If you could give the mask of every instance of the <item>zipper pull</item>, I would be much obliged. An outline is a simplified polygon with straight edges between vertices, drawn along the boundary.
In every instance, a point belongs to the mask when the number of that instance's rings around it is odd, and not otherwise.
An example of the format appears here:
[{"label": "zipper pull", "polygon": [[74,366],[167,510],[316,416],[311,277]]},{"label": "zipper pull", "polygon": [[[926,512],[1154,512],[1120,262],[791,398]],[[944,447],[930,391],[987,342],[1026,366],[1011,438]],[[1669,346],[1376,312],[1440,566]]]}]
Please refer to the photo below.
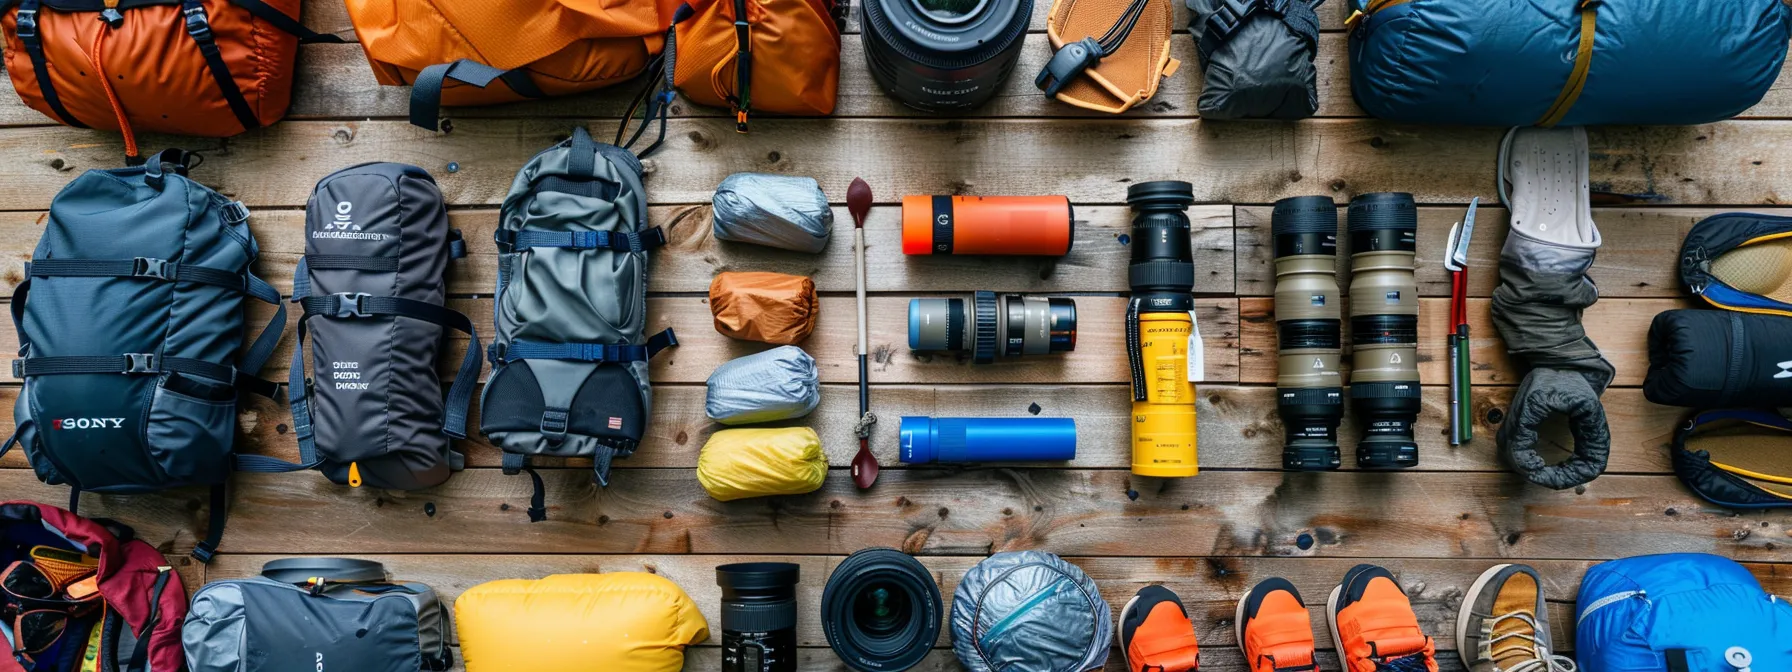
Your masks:
[{"label": "zipper pull", "polygon": [[115,30],[121,27],[124,20],[123,15],[115,8],[108,7],[102,11],[99,18],[109,27]]},{"label": "zipper pull", "polygon": [[351,462],[348,473],[348,484],[354,488],[358,488],[362,486],[363,481],[358,468],[358,462]]}]

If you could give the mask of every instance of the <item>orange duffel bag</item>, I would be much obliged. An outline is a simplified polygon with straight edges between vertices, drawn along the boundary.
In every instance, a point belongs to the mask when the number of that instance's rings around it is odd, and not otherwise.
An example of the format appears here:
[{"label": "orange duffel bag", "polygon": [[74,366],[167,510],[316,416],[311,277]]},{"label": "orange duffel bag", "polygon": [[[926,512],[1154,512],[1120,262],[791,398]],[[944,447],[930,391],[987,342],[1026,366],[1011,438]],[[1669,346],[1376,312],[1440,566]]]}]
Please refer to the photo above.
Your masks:
[{"label": "orange duffel bag", "polygon": [[734,109],[738,131],[746,132],[749,113],[754,109],[792,115],[831,115],[836,102],[841,44],[839,11],[848,5],[843,0],[761,0],[692,0],[693,15],[677,24],[674,83],[685,97],[698,104]]},{"label": "orange duffel bag", "polygon": [[294,60],[299,42],[345,42],[334,35],[319,35],[297,22],[300,0],[0,0],[0,25],[5,37],[5,66],[20,97],[29,106],[69,126],[121,131],[129,158],[137,156],[134,130],[224,138],[275,122],[286,114],[291,97]]},{"label": "orange duffel bag", "polygon": [[679,0],[347,0],[348,12],[378,81],[385,85],[412,85],[410,119],[413,124],[434,130],[439,128],[440,105],[483,105],[583,92],[628,80],[650,67],[663,47]]}]

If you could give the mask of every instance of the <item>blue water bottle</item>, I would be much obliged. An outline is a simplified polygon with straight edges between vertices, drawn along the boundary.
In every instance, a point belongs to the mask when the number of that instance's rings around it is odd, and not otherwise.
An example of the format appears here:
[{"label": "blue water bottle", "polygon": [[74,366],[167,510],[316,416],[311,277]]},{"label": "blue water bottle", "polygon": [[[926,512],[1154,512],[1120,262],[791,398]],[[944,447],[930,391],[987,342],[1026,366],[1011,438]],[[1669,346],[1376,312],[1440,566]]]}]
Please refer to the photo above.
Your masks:
[{"label": "blue water bottle", "polygon": [[943,418],[904,416],[900,424],[900,460],[912,464],[941,463],[1044,461],[1064,461],[1075,459],[1076,432],[1075,423],[1072,418]]}]

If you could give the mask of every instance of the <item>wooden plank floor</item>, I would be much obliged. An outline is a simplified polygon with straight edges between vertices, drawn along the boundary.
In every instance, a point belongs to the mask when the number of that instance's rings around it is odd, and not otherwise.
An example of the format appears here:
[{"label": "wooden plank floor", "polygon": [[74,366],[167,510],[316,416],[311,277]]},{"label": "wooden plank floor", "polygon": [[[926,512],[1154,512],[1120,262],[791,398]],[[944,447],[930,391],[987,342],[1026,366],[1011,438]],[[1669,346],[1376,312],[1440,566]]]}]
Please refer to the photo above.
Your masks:
[{"label": "wooden plank floor", "polygon": [[[866,73],[856,19],[845,35],[839,111],[832,119],[757,119],[751,135],[735,135],[724,111],[676,102],[666,149],[646,162],[652,219],[671,233],[651,272],[651,321],[677,328],[684,345],[655,361],[656,415],[645,444],[603,491],[591,486],[587,460],[548,464],[549,522],[527,524],[528,478],[501,475],[498,450],[478,439],[460,443],[471,468],[437,489],[413,493],[339,489],[315,474],[238,476],[223,551],[210,568],[183,557],[205,526],[204,493],[192,489],[140,496],[86,496],[83,513],[119,518],[176,560],[191,583],[249,575],[270,557],[304,553],[379,558],[398,576],[430,583],[450,598],[485,580],[562,572],[653,571],[679,582],[719,629],[715,565],[751,557],[801,563],[803,670],[841,670],[813,617],[825,577],[843,555],[867,546],[893,546],[921,556],[949,595],[964,571],[989,552],[1045,548],[1084,566],[1116,607],[1145,583],[1168,584],[1191,606],[1209,671],[1244,669],[1230,633],[1234,602],[1260,578],[1284,575],[1309,595],[1324,595],[1353,563],[1380,562],[1398,573],[1430,635],[1452,651],[1454,614],[1472,578],[1494,562],[1529,561],[1544,573],[1559,648],[1571,649],[1574,592],[1586,567],[1605,559],[1655,552],[1709,552],[1744,560],[1773,592],[1792,595],[1792,514],[1724,511],[1691,496],[1672,476],[1664,448],[1683,412],[1642,399],[1647,323],[1658,311],[1690,305],[1676,285],[1675,256],[1684,233],[1702,217],[1726,210],[1775,208],[1792,194],[1792,78],[1736,120],[1694,127],[1592,129],[1592,176],[1605,243],[1593,272],[1605,296],[1585,317],[1619,374],[1605,401],[1615,443],[1608,475],[1583,488],[1553,493],[1505,472],[1492,443],[1518,376],[1486,314],[1506,212],[1484,207],[1471,253],[1476,441],[1448,447],[1442,352],[1448,285],[1438,251],[1470,197],[1493,204],[1497,129],[1398,125],[1365,118],[1350,98],[1341,5],[1326,5],[1320,51],[1320,118],[1297,123],[1207,122],[1195,117],[1200,68],[1186,33],[1172,42],[1185,66],[1149,104],[1114,119],[1044,99],[1029,78],[1047,59],[1042,1],[1017,73],[994,101],[958,120],[917,114],[880,94]],[[1278,470],[1282,430],[1274,408],[1275,345],[1268,204],[1283,196],[1323,194],[1343,203],[1356,193],[1409,190],[1422,202],[1418,275],[1424,325],[1419,358],[1425,389],[1419,469],[1397,473],[1287,474]],[[145,148],[177,144],[207,155],[194,177],[252,205],[263,277],[285,289],[302,246],[303,204],[315,179],[354,162],[414,162],[437,176],[474,253],[451,271],[452,305],[489,325],[497,257],[487,242],[511,175],[532,154],[585,123],[601,138],[611,134],[633,87],[540,102],[453,111],[453,132],[432,134],[405,124],[406,89],[377,86],[356,45],[303,46],[291,119],[233,139],[144,137]],[[806,344],[825,380],[822,406],[804,422],[820,431],[833,471],[816,494],[720,503],[707,498],[693,476],[698,450],[716,426],[703,416],[703,381],[717,364],[763,348],[715,334],[703,295],[714,272],[765,269],[811,275],[824,295],[819,328]],[[1128,183],[1178,178],[1195,184],[1196,295],[1210,381],[1201,385],[1201,477],[1174,481],[1130,476],[1123,337]],[[837,202],[854,176],[865,176],[879,198],[868,225],[875,409],[885,420],[874,442],[886,473],[873,491],[857,493],[847,478],[856,412],[850,235],[814,256],[719,242],[710,236],[708,196],[724,175],[751,170],[814,176]],[[1073,254],[1060,259],[906,258],[898,252],[898,197],[911,193],[1068,194],[1081,220]],[[905,348],[902,301],[978,289],[1076,295],[1082,317],[1076,353],[973,367],[963,357],[918,355]],[[20,281],[52,195],[82,170],[113,166],[123,152],[116,136],[57,126],[0,92],[0,293]],[[1020,415],[1074,416],[1081,434],[1075,462],[980,469],[903,467],[894,460],[898,415]],[[250,452],[296,458],[285,407],[261,400],[242,409],[242,445]],[[0,495],[61,503],[66,491],[38,484],[18,452],[0,460]],[[353,33],[340,1],[306,0],[306,22],[317,30]],[[716,639],[690,652],[687,670],[716,669]],[[919,669],[958,669],[944,647]],[[17,334],[0,326],[0,352],[16,352]],[[10,405],[19,388],[0,385],[0,404]],[[285,375],[283,355],[264,374]],[[837,231],[851,224],[837,205]]]}]

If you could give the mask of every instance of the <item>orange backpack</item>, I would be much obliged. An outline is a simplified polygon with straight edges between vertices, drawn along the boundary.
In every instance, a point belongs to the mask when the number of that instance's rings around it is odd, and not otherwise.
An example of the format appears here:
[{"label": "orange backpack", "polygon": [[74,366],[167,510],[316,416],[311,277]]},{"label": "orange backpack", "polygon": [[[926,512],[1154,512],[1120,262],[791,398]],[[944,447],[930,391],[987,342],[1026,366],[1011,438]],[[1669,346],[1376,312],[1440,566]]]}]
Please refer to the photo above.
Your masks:
[{"label": "orange backpack", "polygon": [[0,25],[5,37],[5,66],[21,99],[29,106],[64,124],[123,132],[128,157],[137,157],[134,130],[224,138],[275,122],[285,115],[290,101],[294,59],[298,42],[345,42],[339,37],[314,33],[296,21],[301,0],[0,0]]},{"label": "orange backpack", "polygon": [[379,83],[387,85],[412,85],[410,122],[425,128],[438,129],[440,105],[482,105],[583,92],[628,80],[648,68],[663,48],[678,0],[624,0],[605,2],[586,0],[347,0],[348,12]]},{"label": "orange backpack", "polygon": [[[827,115],[833,112],[836,100],[841,45],[840,26],[835,11],[847,5],[829,0],[693,0],[694,15],[677,23],[674,83],[685,97],[698,104],[721,107],[730,106],[735,112],[738,130],[745,133],[750,109],[797,115]],[[744,14],[745,22],[736,22]]]}]

